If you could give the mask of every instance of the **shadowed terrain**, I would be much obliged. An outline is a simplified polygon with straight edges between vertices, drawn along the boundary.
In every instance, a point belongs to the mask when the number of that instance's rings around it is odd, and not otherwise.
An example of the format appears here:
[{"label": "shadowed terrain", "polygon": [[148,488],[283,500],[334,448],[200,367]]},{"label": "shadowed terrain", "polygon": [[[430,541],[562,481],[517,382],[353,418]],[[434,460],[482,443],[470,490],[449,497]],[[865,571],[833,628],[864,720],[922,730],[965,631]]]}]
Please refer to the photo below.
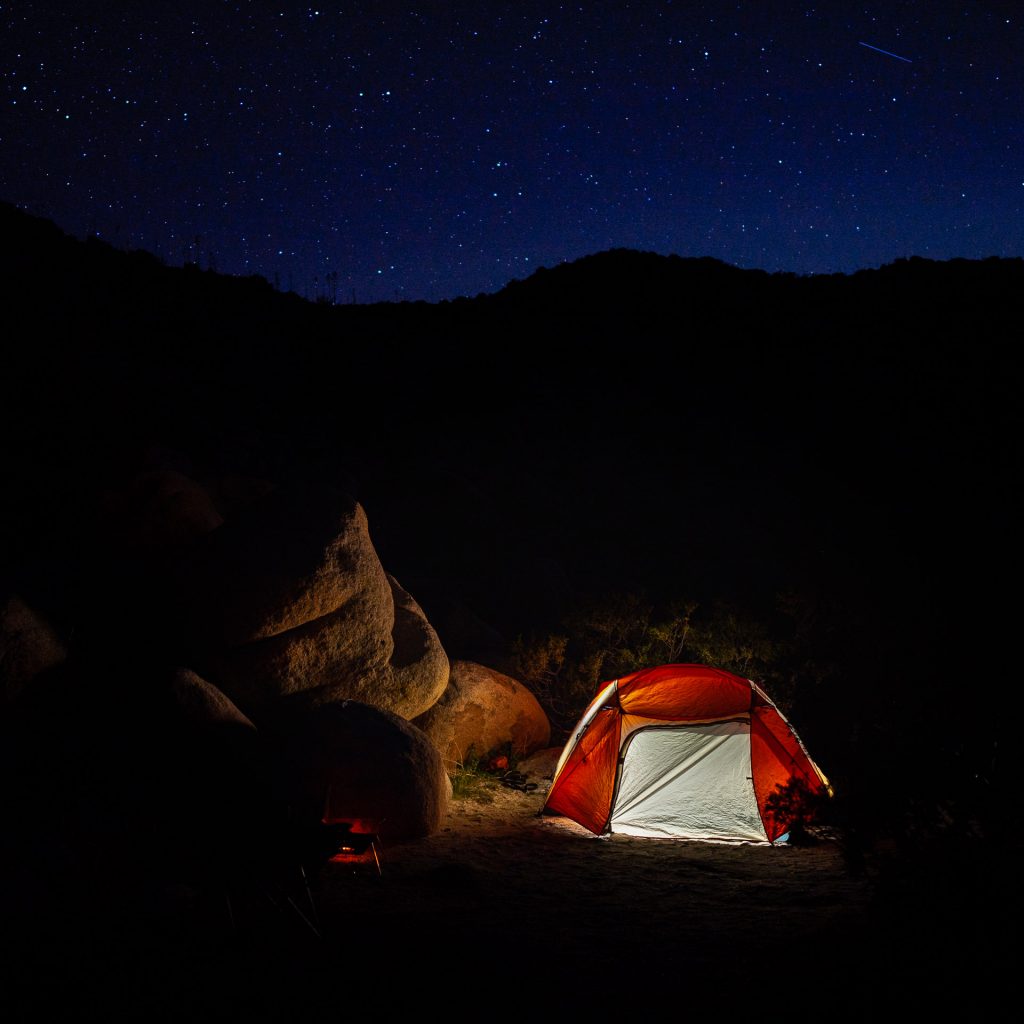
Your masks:
[{"label": "shadowed terrain", "polygon": [[[19,999],[76,1005],[80,989],[136,1010],[174,992],[184,1005],[210,981],[213,1017],[237,997],[268,1010],[308,998],[310,1012],[471,1002],[488,970],[531,1011],[544,999],[563,1009],[631,999],[636,970],[693,990],[735,991],[743,978],[760,1011],[793,1015],[809,986],[831,1014],[873,1015],[883,987],[909,1009],[976,993],[998,977],[1003,948],[993,940],[1018,888],[1004,868],[1019,849],[1019,827],[1004,814],[1018,742],[1007,704],[1007,641],[1017,630],[1011,594],[1019,561],[1014,493],[1019,427],[1015,366],[1023,261],[905,261],[849,276],[798,278],[625,250],[602,253],[513,282],[499,293],[432,305],[329,306],[277,293],[262,279],[234,279],[67,237],[55,227],[3,206],[2,303],[6,325],[3,421],[5,476],[0,564],[4,589],[38,609],[98,677],[108,657],[116,695],[131,691],[134,665],[176,656],[170,597],[146,588],[152,566],[177,557],[119,529],[109,499],[151,471],[178,473],[214,499],[206,516],[228,520],[270,486],[315,480],[343,488],[364,507],[379,560],[421,606],[448,655],[507,669],[518,638],[564,630],[568,615],[595,600],[640,593],[657,606],[682,598],[740,608],[791,645],[786,710],[835,786],[843,846],[774,850],[596,840],[540,824],[520,808],[475,834],[458,807],[450,830],[387,852],[383,885],[337,876],[324,879],[325,943],[295,939],[289,915],[245,942],[220,945],[221,914],[184,942],[165,913],[181,902],[152,888],[145,863],[96,856],[99,885],[88,891],[88,873],[9,831],[12,919],[28,936],[14,965]],[[44,771],[60,835],[62,765],[90,762],[96,783],[121,775],[145,732],[82,729],[91,694],[65,694],[44,711],[57,756],[28,746],[5,712],[5,784],[17,805]],[[150,694],[133,692],[120,721],[148,721]],[[37,851],[46,875],[18,888]],[[39,906],[19,898],[24,891],[49,893]]]}]

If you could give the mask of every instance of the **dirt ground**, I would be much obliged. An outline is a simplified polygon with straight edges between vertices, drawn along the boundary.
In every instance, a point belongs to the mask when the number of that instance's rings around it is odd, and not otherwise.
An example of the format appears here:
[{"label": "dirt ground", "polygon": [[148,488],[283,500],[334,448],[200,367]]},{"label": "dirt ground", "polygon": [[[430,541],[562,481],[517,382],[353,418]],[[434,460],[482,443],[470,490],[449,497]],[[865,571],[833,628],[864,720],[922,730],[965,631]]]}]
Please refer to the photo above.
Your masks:
[{"label": "dirt ground", "polygon": [[120,1019],[168,1021],[349,1021],[358,1013],[390,1018],[411,1013],[429,1019],[547,1016],[569,1011],[666,1013],[707,1009],[726,1021],[766,1015],[798,1019],[872,1020],[978,1005],[977,962],[961,924],[942,931],[940,915],[921,917],[919,904],[880,900],[878,874],[850,866],[839,841],[825,837],[804,846],[762,846],[595,836],[567,819],[540,815],[547,782],[531,792],[495,787],[475,799],[456,799],[441,830],[425,839],[380,844],[381,873],[371,864],[325,864],[309,878],[311,903],[299,883],[276,893],[236,893],[230,918],[224,902],[176,897],[181,921],[125,934],[59,928],[36,963],[40,977],[18,987],[18,1019]]}]

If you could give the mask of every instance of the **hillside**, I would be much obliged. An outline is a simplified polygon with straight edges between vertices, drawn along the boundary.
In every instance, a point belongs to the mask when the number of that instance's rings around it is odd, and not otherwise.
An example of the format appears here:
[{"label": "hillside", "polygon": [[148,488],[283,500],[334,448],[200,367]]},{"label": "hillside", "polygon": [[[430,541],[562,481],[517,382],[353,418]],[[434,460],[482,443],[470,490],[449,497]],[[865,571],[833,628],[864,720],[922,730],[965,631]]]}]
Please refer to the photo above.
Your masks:
[{"label": "hillside", "polygon": [[806,687],[791,707],[812,744],[844,780],[886,777],[867,753],[897,742],[893,764],[911,764],[923,749],[940,764],[935,776],[913,780],[931,793],[991,774],[1003,751],[988,712],[953,699],[968,678],[991,678],[1013,620],[1000,595],[1011,589],[1016,556],[1009,493],[1018,417],[1012,370],[1024,260],[905,261],[850,276],[807,278],[741,270],[716,262],[618,250],[538,272],[493,294],[435,304],[331,306],[276,293],[263,279],[233,279],[70,238],[54,226],[3,207],[2,302],[6,324],[4,571],[8,587],[29,595],[66,625],[97,579],[93,527],[104,496],[147,468],[171,467],[204,482],[239,483],[315,475],[343,483],[366,508],[380,558],[421,602],[450,654],[503,660],[517,636],[557,629],[578,606],[622,594],[735,605],[775,628],[779,593],[797,594],[809,629],[816,673],[828,665],[828,686]]},{"label": "hillside", "polygon": [[[614,971],[612,932],[638,951],[653,934],[665,940],[654,962],[668,969],[679,933],[720,937],[689,978],[732,977],[731,935],[778,938],[751,977],[773,984],[793,951],[813,977],[778,996],[844,1002],[866,1013],[894,986],[909,1006],[971,991],[974,976],[998,977],[1000,894],[1017,892],[1002,874],[1020,849],[1019,828],[1004,816],[1018,730],[1005,705],[1018,549],[1014,490],[1019,432],[1015,361],[1024,261],[906,261],[844,277],[802,278],[735,269],[718,262],[615,250],[538,272],[493,294],[435,304],[332,306],[277,293],[261,278],[234,279],[67,237],[55,226],[0,206],[4,335],[2,597],[19,594],[79,650],[100,635],[86,678],[123,686],[109,732],[78,734],[93,695],[73,691],[66,706],[36,707],[39,736],[89,758],[95,737],[117,736],[94,760],[123,789],[119,744],[144,752],[147,667],[178,656],[160,572],[188,546],[147,533],[168,480],[171,527],[193,514],[229,521],[275,485],[311,482],[345,490],[363,506],[379,561],[421,605],[448,655],[518,672],[524,652],[550,651],[560,638],[579,662],[603,644],[600,668],[626,662],[683,601],[689,630],[714,642],[714,661],[762,677],[836,787],[830,822],[842,840],[762,862],[755,853],[609,845],[543,830],[521,805],[507,814],[462,806],[439,836],[389,853],[390,890],[370,893],[332,876],[321,893],[334,933],[311,955],[275,927],[269,943],[205,960],[158,929],[140,945],[111,933],[89,958],[78,949],[110,904],[135,919],[137,893],[50,887],[42,917],[12,871],[4,877],[38,940],[27,947],[16,998],[35,1005],[34,969],[54,975],[53,950],[67,959],[56,976],[123,1005],[146,1005],[155,989],[206,976],[226,1007],[242,978],[256,1011],[302,999],[333,1014],[333,982],[349,919],[393,950],[393,963],[424,985],[463,957],[476,978],[489,962],[564,937],[566,963]],[[36,749],[34,735],[5,734],[9,787],[17,800],[26,762],[60,780],[61,750]],[[20,834],[9,846],[29,873],[60,856],[60,846]],[[654,869],[640,899],[658,923],[652,932],[617,879],[642,862]],[[538,671],[550,697],[578,667],[568,658]],[[108,968],[123,963],[134,984],[106,990]],[[127,827],[101,795],[98,804],[115,832]],[[540,996],[561,1007],[566,994],[552,981]],[[199,1013],[190,985],[178,985],[182,1006]],[[496,926],[511,946],[474,940]],[[417,936],[444,937],[425,959]],[[596,933],[588,924],[595,893],[602,906]]]}]

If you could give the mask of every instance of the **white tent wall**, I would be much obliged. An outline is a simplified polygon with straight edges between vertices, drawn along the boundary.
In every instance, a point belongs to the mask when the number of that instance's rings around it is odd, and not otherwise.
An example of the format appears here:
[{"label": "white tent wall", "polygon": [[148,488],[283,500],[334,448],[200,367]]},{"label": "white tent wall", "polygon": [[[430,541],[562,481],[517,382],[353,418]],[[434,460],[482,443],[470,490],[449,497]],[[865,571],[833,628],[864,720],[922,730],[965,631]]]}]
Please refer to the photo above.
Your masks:
[{"label": "white tent wall", "polygon": [[628,718],[624,721],[624,733],[628,730],[610,822],[610,832],[644,837],[685,838],[764,843],[768,841],[757,807],[752,779],[749,720],[733,720],[699,725],[651,724],[646,719]]}]

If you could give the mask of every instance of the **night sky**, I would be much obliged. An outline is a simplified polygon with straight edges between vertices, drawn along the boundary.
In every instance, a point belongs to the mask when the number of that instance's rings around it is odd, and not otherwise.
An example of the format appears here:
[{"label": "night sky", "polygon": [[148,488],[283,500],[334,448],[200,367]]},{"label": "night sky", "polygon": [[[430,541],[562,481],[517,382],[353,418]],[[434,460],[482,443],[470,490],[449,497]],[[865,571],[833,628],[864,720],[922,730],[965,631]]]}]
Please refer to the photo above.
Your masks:
[{"label": "night sky", "polygon": [[207,1],[137,4],[0,3],[0,199],[52,220],[72,235],[98,234],[115,245],[154,251],[172,265],[188,260],[232,274],[260,274],[283,289],[345,301],[451,298],[492,291],[537,269],[617,246],[718,259],[739,266],[800,273],[849,272],[913,255],[931,258],[1021,256],[1024,249],[1024,9],[1019,2],[898,2],[803,4],[752,2],[374,3],[311,6]]}]

